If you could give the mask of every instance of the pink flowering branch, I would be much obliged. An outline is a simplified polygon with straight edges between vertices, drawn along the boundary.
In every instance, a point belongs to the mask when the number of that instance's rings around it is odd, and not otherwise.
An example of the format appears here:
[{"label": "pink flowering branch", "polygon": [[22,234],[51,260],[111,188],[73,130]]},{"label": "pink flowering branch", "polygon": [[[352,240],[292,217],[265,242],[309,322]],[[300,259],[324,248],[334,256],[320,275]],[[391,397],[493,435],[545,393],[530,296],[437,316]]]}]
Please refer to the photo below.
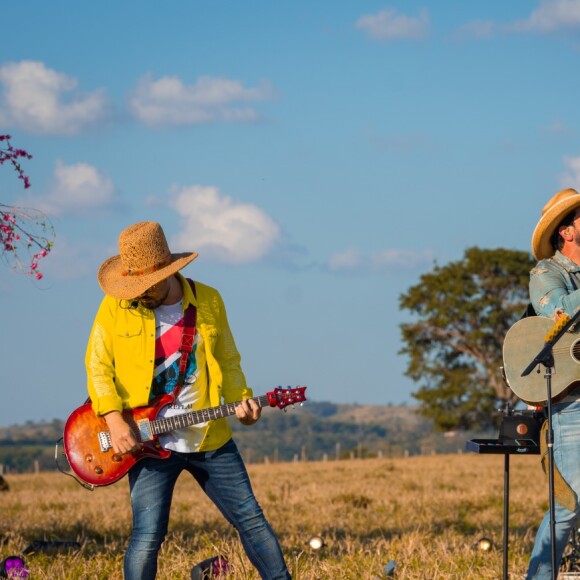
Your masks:
[{"label": "pink flowering branch", "polygon": [[[44,276],[38,267],[40,260],[48,255],[52,248],[55,235],[54,228],[44,213],[35,209],[16,207],[0,203],[0,256],[7,265],[15,270],[33,277],[38,281]],[[25,189],[30,188],[30,181],[19,162],[24,159],[32,159],[31,155],[23,149],[16,149],[10,143],[11,135],[0,135],[0,165],[10,164],[18,175],[18,179],[22,180]]]}]

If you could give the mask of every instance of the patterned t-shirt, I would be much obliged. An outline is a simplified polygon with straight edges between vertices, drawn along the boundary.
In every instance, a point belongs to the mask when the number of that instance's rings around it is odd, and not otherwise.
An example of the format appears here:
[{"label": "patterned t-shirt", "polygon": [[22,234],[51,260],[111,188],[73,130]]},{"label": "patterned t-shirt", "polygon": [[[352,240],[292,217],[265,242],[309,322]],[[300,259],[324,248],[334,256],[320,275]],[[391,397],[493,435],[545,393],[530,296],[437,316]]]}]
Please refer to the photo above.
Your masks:
[{"label": "patterned t-shirt", "polygon": [[[151,392],[152,397],[174,391],[179,373],[179,367],[181,356],[180,348],[184,324],[184,319],[181,301],[171,305],[161,305],[154,310],[156,322],[156,336],[154,374]],[[197,361],[197,353],[201,347],[201,334],[196,333],[192,351],[189,356],[183,385],[176,401],[160,410],[159,417],[169,417],[192,411],[199,406],[200,390],[197,381],[199,375]],[[177,430],[159,437],[160,442],[163,447],[172,450],[182,452],[194,452],[198,450],[206,423]]]}]

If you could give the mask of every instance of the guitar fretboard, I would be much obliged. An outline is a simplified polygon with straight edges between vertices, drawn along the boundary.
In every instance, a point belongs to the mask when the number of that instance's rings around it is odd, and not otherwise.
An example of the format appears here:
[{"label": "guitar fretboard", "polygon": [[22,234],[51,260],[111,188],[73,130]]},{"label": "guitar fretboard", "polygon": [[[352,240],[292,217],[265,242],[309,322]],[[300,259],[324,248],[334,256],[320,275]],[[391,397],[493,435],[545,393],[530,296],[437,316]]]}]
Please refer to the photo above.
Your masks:
[{"label": "guitar fretboard", "polygon": [[[150,431],[152,435],[158,435],[170,432],[180,428],[184,428],[209,421],[230,416],[236,413],[236,408],[241,402],[229,403],[223,405],[185,413],[173,416],[156,419],[149,422]],[[267,395],[252,398],[260,408],[270,405],[269,400]]]}]

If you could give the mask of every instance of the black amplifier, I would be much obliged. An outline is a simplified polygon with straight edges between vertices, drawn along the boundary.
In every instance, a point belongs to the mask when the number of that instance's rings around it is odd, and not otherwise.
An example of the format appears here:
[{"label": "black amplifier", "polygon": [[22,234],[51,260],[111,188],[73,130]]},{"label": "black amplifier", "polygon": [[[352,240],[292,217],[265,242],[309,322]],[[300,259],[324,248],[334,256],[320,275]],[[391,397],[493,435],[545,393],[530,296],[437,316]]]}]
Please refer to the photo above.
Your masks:
[{"label": "black amplifier", "polygon": [[522,410],[520,411],[515,411],[503,417],[499,431],[499,439],[508,442],[512,441],[516,442],[520,441],[539,446],[540,440],[540,431],[545,418],[543,411],[531,410]]},{"label": "black amplifier", "polygon": [[543,411],[529,410],[520,411],[514,411],[503,417],[500,427],[498,439],[473,439],[466,442],[466,450],[482,454],[540,454],[540,430],[545,419]]}]

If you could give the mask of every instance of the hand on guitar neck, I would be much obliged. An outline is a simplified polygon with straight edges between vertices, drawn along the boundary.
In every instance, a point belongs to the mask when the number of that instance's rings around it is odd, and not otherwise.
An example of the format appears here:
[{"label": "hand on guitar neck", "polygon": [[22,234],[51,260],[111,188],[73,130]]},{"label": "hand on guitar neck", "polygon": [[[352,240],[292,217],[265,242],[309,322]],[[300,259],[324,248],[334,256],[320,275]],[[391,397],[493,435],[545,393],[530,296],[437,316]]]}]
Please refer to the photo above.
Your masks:
[{"label": "hand on guitar neck", "polygon": [[134,433],[130,426],[125,420],[119,411],[112,411],[103,416],[109,428],[111,440],[114,452],[120,455],[140,450],[142,445],[138,442]]},{"label": "hand on guitar neck", "polygon": [[236,405],[236,416],[240,423],[246,426],[250,426],[257,422],[261,415],[261,407],[252,399],[245,399]]}]

